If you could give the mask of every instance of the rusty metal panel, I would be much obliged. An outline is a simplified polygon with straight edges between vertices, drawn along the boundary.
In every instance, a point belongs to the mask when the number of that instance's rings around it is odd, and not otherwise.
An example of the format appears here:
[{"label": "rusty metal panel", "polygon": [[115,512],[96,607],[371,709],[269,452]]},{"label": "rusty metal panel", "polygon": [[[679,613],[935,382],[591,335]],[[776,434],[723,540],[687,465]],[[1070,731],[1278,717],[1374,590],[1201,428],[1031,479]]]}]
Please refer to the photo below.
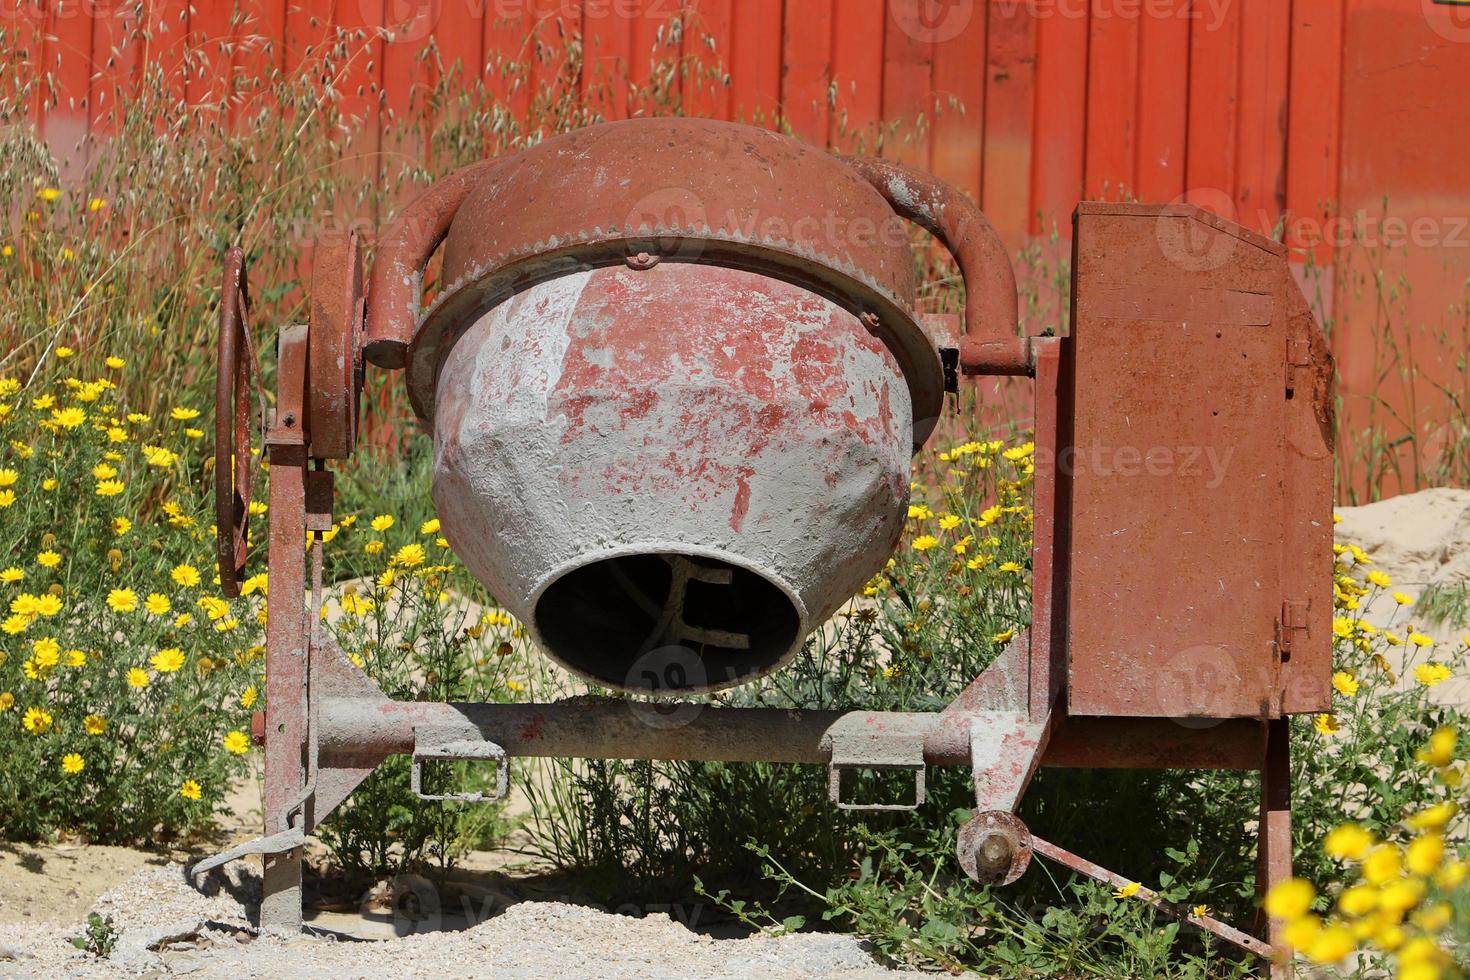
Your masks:
[{"label": "rusty metal panel", "polygon": [[1061,465],[1070,473],[1069,702],[1073,714],[1174,717],[1267,717],[1282,710],[1276,635],[1287,584],[1282,575],[1282,529],[1287,513],[1284,451],[1287,335],[1279,288],[1286,261],[1281,246],[1191,207],[1084,204],[1077,211],[1073,333],[1068,349],[1074,432]]}]

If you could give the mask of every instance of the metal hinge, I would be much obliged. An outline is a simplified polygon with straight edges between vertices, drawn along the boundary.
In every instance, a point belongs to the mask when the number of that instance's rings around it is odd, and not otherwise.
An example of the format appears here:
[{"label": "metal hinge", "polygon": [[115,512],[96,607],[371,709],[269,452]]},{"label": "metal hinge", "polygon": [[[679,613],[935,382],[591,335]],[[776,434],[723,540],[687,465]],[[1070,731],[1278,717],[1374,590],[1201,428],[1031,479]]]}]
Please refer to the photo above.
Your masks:
[{"label": "metal hinge", "polygon": [[1281,661],[1288,661],[1293,650],[1295,638],[1299,632],[1305,636],[1308,631],[1308,618],[1309,602],[1305,600],[1284,600],[1278,626],[1277,649]]}]

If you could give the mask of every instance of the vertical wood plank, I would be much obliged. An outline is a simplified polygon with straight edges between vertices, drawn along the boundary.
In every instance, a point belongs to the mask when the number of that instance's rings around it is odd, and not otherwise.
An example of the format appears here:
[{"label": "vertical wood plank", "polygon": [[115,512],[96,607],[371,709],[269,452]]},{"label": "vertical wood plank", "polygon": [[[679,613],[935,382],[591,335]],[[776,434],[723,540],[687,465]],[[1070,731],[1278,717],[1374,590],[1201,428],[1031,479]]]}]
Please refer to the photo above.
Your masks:
[{"label": "vertical wood plank", "polygon": [[870,152],[879,141],[883,102],[883,59],[887,21],[885,0],[843,0],[835,5],[833,16],[832,76],[836,91],[837,115],[833,122],[833,144],[849,152]]},{"label": "vertical wood plank", "polygon": [[186,82],[186,98],[191,105],[219,104],[228,94],[232,76],[232,63],[233,3],[226,4],[192,3],[190,11],[188,41],[188,70]]},{"label": "vertical wood plank", "polygon": [[1046,235],[1054,228],[1065,237],[1070,237],[1072,212],[1084,189],[1089,20],[1084,7],[1083,16],[1068,17],[1055,14],[1037,19],[1036,32],[1035,138],[1042,148],[1032,156],[1032,190],[1029,209],[1031,234]]},{"label": "vertical wood plank", "polygon": [[1290,6],[1277,0],[1242,0],[1240,96],[1235,203],[1240,224],[1269,235],[1278,223],[1284,202],[1286,136],[1284,131],[1289,80]]},{"label": "vertical wood plank", "polygon": [[1341,109],[1344,18],[1340,0],[1293,0],[1288,103],[1286,195],[1285,206],[1290,218],[1303,218],[1303,222],[1288,221],[1286,242],[1296,249],[1310,250],[1318,262],[1330,261],[1331,245],[1322,228],[1336,210],[1339,198],[1339,162],[1342,131]]},{"label": "vertical wood plank", "polygon": [[933,80],[934,90],[933,171],[939,177],[963,189],[979,202],[982,189],[986,80],[985,59],[980,55],[987,50],[987,8],[977,7],[958,35],[935,42]]},{"label": "vertical wood plank", "polygon": [[[8,63],[29,66],[27,71],[9,71],[0,73],[0,90],[8,100],[17,101],[25,84],[39,77],[44,70],[47,11],[29,0],[0,0],[0,28],[4,33],[4,50]],[[38,126],[42,118],[42,92],[32,91],[27,108],[27,118]]]},{"label": "vertical wood plank", "polygon": [[884,43],[882,118],[885,126],[893,135],[884,153],[904,163],[926,169],[930,166],[931,154],[934,30],[923,9],[924,0],[890,0]]},{"label": "vertical wood plank", "polygon": [[772,126],[779,117],[781,57],[781,35],[783,20],[783,0],[737,0],[733,9],[733,48],[731,60],[732,88],[731,98],[733,119]]},{"label": "vertical wood plank", "polygon": [[805,0],[786,5],[783,29],[783,55],[781,101],[784,115],[795,135],[819,146],[827,146],[830,133],[830,112],[828,103],[833,35],[833,0]]},{"label": "vertical wood plank", "polygon": [[1190,53],[1189,112],[1186,159],[1186,200],[1227,217],[1235,215],[1234,191],[1237,173],[1238,112],[1239,108],[1241,4],[1230,3],[1213,9],[1213,16],[1198,17],[1191,21]]},{"label": "vertical wood plank", "polygon": [[992,223],[1012,247],[1017,246],[1030,227],[1030,179],[1032,167],[1036,85],[1036,41],[1037,15],[1030,4],[996,5],[989,20],[986,90],[982,206]]},{"label": "vertical wood plank", "polygon": [[683,98],[686,113],[692,116],[729,120],[731,112],[731,87],[722,80],[729,73],[733,32],[732,0],[685,0],[685,51],[687,59],[686,74],[683,81]]},{"label": "vertical wood plank", "polygon": [[234,61],[242,98],[241,103],[233,108],[232,119],[249,119],[275,105],[276,95],[269,83],[272,74],[283,68],[286,31],[286,5],[284,0],[239,0],[233,33],[235,46]]},{"label": "vertical wood plank", "polygon": [[1089,39],[1090,46],[1087,103],[1087,133],[1085,194],[1089,199],[1128,200],[1134,196],[1137,184],[1134,168],[1137,155],[1137,119],[1140,100],[1151,95],[1139,91],[1139,16],[1120,16],[1117,0],[1092,0]]},{"label": "vertical wood plank", "polygon": [[619,4],[609,0],[588,0],[584,10],[584,50],[583,93],[590,107],[608,120],[628,118],[629,86],[633,36],[632,23]]},{"label": "vertical wood plank", "polygon": [[93,32],[91,8],[84,0],[58,0],[49,12],[44,49],[45,55],[42,133],[53,154],[66,162],[68,174],[85,165],[83,142],[87,134],[89,119],[89,81],[92,70]]},{"label": "vertical wood plank", "polygon": [[1134,191],[1139,200],[1147,202],[1168,202],[1179,198],[1185,190],[1185,159],[1188,104],[1189,54],[1191,0],[1170,0],[1167,6],[1157,5],[1140,20],[1138,72],[1137,135]]},{"label": "vertical wood plank", "polygon": [[89,87],[90,132],[103,136],[115,133],[120,127],[119,106],[122,101],[137,93],[141,79],[143,48],[141,9],[134,0],[110,0],[110,2],[94,2],[92,6],[92,70]]}]

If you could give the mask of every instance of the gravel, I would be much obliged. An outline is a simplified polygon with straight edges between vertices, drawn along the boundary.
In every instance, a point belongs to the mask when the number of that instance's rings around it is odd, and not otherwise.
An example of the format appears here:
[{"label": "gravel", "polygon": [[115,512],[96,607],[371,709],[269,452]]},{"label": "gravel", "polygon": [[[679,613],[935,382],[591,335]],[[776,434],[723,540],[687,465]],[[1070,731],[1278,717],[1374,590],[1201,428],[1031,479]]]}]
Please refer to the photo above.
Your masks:
[{"label": "gravel", "polygon": [[110,918],[120,934],[111,956],[103,960],[73,948],[68,939],[82,932],[82,925],[20,924],[0,926],[0,977],[90,977],[184,975],[195,977],[440,977],[448,975],[491,975],[513,978],[592,976],[616,978],[795,978],[835,976],[852,980],[890,980],[901,973],[878,965],[859,939],[849,936],[813,933],[720,940],[696,933],[664,914],[636,918],[560,902],[521,901],[493,917],[460,931],[430,932],[372,941],[337,933],[279,939],[256,936],[248,915],[258,898],[258,877],[233,868],[228,879],[205,894],[188,885],[178,864],[144,869],[101,896],[94,910]]}]

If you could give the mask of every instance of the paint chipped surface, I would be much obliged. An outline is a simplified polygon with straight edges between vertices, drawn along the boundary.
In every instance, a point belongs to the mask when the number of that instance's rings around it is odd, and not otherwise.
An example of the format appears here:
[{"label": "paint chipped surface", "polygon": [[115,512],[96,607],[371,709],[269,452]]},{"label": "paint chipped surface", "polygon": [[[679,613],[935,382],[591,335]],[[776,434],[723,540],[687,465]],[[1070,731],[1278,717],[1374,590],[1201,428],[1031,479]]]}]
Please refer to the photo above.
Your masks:
[{"label": "paint chipped surface", "polygon": [[445,364],[436,395],[435,500],[454,549],[511,612],[534,628],[533,602],[552,580],[596,555],[644,550],[725,556],[779,584],[802,610],[803,632],[821,623],[880,567],[898,538],[907,501],[912,412],[906,385],[890,352],[849,313],[798,287],[744,271],[666,262],[647,272],[612,266],[533,286],[485,315],[462,338]]}]

